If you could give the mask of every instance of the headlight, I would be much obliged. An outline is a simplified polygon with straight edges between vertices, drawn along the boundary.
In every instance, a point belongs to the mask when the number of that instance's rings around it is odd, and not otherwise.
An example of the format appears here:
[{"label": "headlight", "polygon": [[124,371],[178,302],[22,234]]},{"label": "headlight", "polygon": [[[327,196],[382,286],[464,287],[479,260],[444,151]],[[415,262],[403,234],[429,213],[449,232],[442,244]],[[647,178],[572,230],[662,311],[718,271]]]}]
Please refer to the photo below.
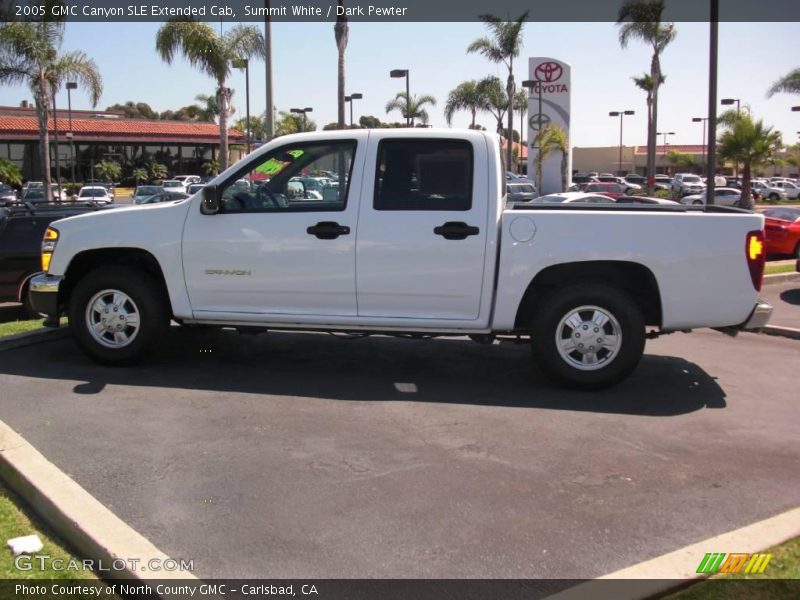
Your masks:
[{"label": "headlight", "polygon": [[48,227],[45,232],[42,243],[41,250],[41,262],[42,270],[46,273],[49,269],[49,265],[59,237],[59,232],[55,229],[51,227]]}]

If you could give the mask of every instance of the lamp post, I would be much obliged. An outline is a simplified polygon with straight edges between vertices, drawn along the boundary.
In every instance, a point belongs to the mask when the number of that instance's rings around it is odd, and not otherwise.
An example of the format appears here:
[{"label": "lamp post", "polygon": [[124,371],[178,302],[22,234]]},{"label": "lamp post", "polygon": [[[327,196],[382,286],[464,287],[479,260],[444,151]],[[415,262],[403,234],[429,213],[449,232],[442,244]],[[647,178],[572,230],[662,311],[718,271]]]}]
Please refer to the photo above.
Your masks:
[{"label": "lamp post", "polygon": [[620,126],[619,149],[619,160],[618,173],[621,177],[623,175],[622,162],[623,136],[623,119],[625,115],[634,115],[636,111],[632,110],[625,110],[623,111],[613,111],[609,112],[609,116],[614,117],[619,117]]},{"label": "lamp post", "polygon": [[737,116],[739,116],[740,112],[740,99],[736,98],[723,98],[725,99],[721,99],[720,103],[723,105],[732,105],[735,103],[737,107]]},{"label": "lamp post", "polygon": [[265,133],[264,131],[265,142],[271,139],[274,135],[274,108],[275,104],[273,96],[272,69],[272,54],[270,4],[269,0],[264,0],[265,16],[264,22],[265,26],[265,58],[264,56],[265,68],[266,100],[265,119]]},{"label": "lamp post", "polygon": [[75,163],[76,161],[73,136],[74,137],[72,126],[71,101],[71,92],[73,89],[77,89],[77,82],[67,82],[66,87],[68,94],[68,110],[69,132],[67,136],[70,140],[71,160],[71,175],[72,183],[74,184],[76,180],[75,169]]},{"label": "lamp post", "polygon": [[[665,136],[664,137],[664,141],[663,146],[664,146],[664,150],[662,154],[666,162],[666,157],[667,137],[669,135],[675,135],[675,133],[673,132],[657,132],[656,136],[661,135]],[[665,168],[666,170],[666,165]]]},{"label": "lamp post", "polygon": [[296,114],[303,114],[303,131],[305,132],[307,129],[307,113],[313,111],[313,108],[309,107],[299,109],[301,108],[290,108],[290,112]]},{"label": "lamp post", "polygon": [[235,68],[244,69],[246,80],[246,149],[248,155],[251,151],[251,139],[250,116],[249,87],[249,60],[245,58],[237,59],[232,61],[232,65]]},{"label": "lamp post", "polygon": [[406,81],[406,102],[407,100],[406,109],[406,126],[408,127],[410,123],[409,109],[410,105],[410,73],[408,69],[394,69],[390,71],[390,77],[395,78],[400,78],[405,77]]},{"label": "lamp post", "polygon": [[353,101],[359,99],[363,99],[363,94],[359,93],[354,93],[345,97],[345,102],[348,102],[350,105],[350,123],[351,129],[353,126]]},{"label": "lamp post", "polygon": [[693,122],[703,122],[702,128],[703,132],[702,155],[703,156],[702,160],[702,164],[704,167],[706,160],[706,124],[708,120],[708,117],[700,118],[702,117],[696,117],[692,118]]}]

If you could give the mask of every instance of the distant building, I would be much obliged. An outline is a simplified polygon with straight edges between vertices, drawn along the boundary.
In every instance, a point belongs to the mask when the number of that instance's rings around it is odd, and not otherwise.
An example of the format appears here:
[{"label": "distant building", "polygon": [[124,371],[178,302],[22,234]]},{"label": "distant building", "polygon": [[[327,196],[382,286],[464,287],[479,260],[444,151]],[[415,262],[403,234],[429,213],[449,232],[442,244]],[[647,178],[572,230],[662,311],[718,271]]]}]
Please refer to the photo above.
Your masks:
[{"label": "distant building", "polygon": [[[52,175],[55,179],[56,152],[58,152],[62,181],[71,179],[74,145],[74,161],[77,181],[92,178],[93,165],[104,160],[111,160],[122,164],[124,176],[128,176],[133,168],[153,161],[166,165],[169,175],[186,174],[202,174],[202,164],[219,156],[219,127],[216,123],[136,119],[128,119],[121,113],[101,111],[71,110],[71,119],[68,111],[59,109],[49,120],[51,164]],[[21,168],[24,180],[41,178],[38,119],[34,108],[23,102],[21,107],[0,107],[0,157],[9,159]],[[229,140],[232,145],[244,143],[244,133],[229,129]],[[231,151],[231,161],[237,160],[243,151],[233,147]],[[57,118],[59,144],[55,143],[55,124]],[[72,132],[72,145],[68,138]]]}]

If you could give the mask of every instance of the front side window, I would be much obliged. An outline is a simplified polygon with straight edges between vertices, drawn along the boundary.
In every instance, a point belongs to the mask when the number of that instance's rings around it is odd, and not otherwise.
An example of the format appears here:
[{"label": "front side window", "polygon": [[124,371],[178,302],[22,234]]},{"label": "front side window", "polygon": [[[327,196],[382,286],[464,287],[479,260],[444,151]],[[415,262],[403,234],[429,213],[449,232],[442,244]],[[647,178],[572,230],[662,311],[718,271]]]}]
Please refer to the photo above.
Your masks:
[{"label": "front side window", "polygon": [[472,207],[473,150],[470,143],[459,140],[383,140],[379,147],[375,187],[374,206],[375,210],[389,210],[466,211]]},{"label": "front side window", "polygon": [[[252,163],[233,178],[221,186],[221,213],[258,212],[340,211],[345,209],[350,178],[357,142],[348,140],[299,144],[282,147],[266,155],[254,166]],[[322,173],[333,173],[332,179]]]}]

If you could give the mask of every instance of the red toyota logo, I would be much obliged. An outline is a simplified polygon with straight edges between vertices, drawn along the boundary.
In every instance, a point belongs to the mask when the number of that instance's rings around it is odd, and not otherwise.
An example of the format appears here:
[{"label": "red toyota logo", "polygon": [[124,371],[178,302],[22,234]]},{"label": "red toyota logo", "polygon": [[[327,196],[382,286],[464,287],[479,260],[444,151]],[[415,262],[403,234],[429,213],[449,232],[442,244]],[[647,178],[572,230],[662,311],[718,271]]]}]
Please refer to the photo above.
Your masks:
[{"label": "red toyota logo", "polygon": [[545,62],[538,65],[535,69],[535,76],[538,81],[548,83],[556,81],[560,79],[563,73],[563,69],[558,63],[552,62]]}]

